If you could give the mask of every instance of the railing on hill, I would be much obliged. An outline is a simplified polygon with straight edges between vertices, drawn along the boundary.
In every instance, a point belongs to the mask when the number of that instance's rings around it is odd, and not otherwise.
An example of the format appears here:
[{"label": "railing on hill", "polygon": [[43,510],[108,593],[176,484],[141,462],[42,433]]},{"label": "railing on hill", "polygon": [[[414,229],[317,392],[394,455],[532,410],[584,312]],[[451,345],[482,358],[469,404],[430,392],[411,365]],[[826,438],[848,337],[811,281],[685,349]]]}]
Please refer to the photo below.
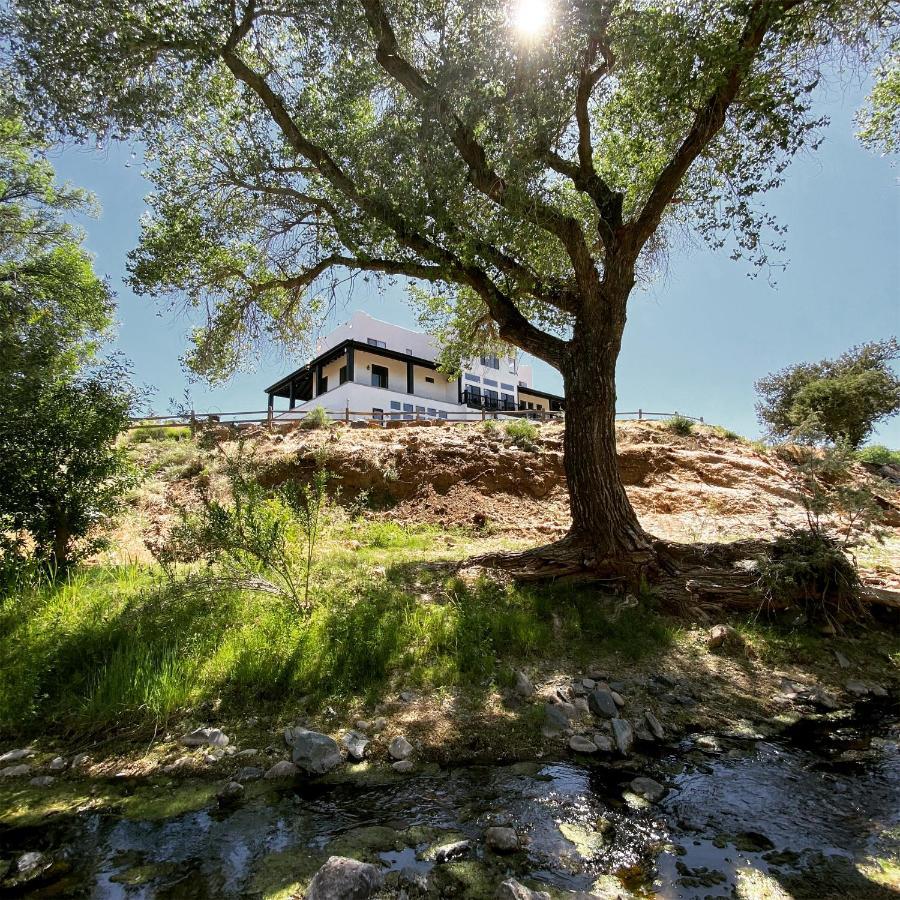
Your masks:
[{"label": "railing on hill", "polygon": [[[328,419],[337,422],[368,424],[374,427],[391,427],[408,422],[449,423],[475,422],[498,418],[522,418],[544,422],[560,421],[564,420],[564,412],[545,410],[493,409],[483,408],[452,411],[439,411],[437,415],[420,412],[383,412],[343,410],[324,410]],[[288,410],[278,411],[269,409],[261,411],[189,413],[164,416],[145,416],[131,418],[128,430],[156,428],[190,428],[192,433],[199,427],[213,425],[241,428],[253,425],[264,425],[270,428],[299,423],[314,410]],[[704,418],[675,412],[650,412],[639,409],[632,412],[616,412],[616,420],[659,420],[678,416],[704,425]]]}]

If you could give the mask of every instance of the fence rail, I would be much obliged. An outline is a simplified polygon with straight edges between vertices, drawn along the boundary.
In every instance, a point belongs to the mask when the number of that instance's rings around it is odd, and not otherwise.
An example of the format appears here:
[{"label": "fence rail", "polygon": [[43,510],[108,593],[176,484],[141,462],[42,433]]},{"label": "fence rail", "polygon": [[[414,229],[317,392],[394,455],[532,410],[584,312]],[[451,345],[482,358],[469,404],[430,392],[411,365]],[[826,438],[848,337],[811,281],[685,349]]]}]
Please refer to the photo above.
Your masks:
[{"label": "fence rail", "polygon": [[[204,425],[219,425],[237,427],[256,425],[277,426],[300,422],[314,410],[266,410],[258,411],[220,412],[190,412],[184,414],[132,417],[127,430],[158,428],[190,428],[192,432]],[[374,426],[388,425],[394,422],[420,421],[457,423],[474,422],[497,418],[524,418],[542,422],[563,421],[564,412],[545,410],[512,410],[472,409],[446,412],[443,416],[417,412],[384,412],[378,415],[371,410],[355,411],[347,408],[343,410],[325,410],[326,417],[332,421],[349,423],[356,422],[370,423]],[[678,416],[699,424],[704,424],[704,418],[675,412],[652,412],[639,409],[635,411],[615,412],[616,420],[660,420]]]}]

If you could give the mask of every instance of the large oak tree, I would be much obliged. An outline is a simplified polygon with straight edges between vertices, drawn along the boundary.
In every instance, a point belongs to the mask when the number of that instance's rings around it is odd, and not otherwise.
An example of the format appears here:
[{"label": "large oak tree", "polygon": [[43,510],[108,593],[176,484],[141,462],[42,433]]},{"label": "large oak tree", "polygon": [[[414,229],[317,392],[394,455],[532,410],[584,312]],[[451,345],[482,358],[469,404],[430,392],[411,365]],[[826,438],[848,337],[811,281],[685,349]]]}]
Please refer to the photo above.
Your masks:
[{"label": "large oak tree", "polygon": [[893,4],[874,0],[555,0],[505,3],[500,0],[227,0],[120,0],[16,0],[8,25],[16,79],[48,124],[76,136],[140,134],[148,143],[155,191],[131,269],[136,286],[151,293],[176,294],[209,311],[208,324],[196,333],[191,365],[213,378],[227,373],[260,340],[296,341],[336,283],[357,273],[409,278],[433,287],[430,311],[467,342],[485,336],[515,345],[560,369],[566,392],[565,461],[573,527],[566,539],[538,556],[604,574],[634,577],[657,564],[657,550],[635,517],[617,473],[614,430],[615,370],[632,289],[680,232],[691,232],[765,267],[781,233],[757,198],[779,184],[790,157],[819,139],[812,92],[823,77],[876,54],[896,20]]}]

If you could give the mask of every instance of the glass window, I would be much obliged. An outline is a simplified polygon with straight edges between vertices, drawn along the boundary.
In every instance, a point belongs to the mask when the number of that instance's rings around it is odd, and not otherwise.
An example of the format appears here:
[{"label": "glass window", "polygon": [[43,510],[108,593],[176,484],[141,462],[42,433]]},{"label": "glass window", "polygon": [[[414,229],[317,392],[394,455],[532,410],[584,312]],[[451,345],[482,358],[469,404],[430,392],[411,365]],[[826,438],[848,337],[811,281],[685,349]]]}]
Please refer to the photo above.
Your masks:
[{"label": "glass window", "polygon": [[503,402],[511,407],[514,400],[513,395],[504,392],[501,396]]},{"label": "glass window", "polygon": [[376,365],[372,365],[371,370],[371,382],[372,386],[384,388],[388,388],[388,369],[385,367]]},{"label": "glass window", "polygon": [[499,369],[499,358],[495,355],[482,355],[480,359],[483,366],[494,369]]},{"label": "glass window", "polygon": [[497,381],[492,379],[484,378],[483,382],[485,385],[489,385],[493,387],[497,387]]},{"label": "glass window", "polygon": [[402,407],[404,412],[412,412],[413,410],[413,404],[403,403]]},{"label": "glass window", "polygon": [[418,404],[415,408],[416,413],[425,413],[425,410],[426,411],[424,406],[418,406]]},{"label": "glass window", "polygon": [[372,418],[376,420],[383,421],[384,413],[383,409],[377,408],[373,408],[372,413]]},{"label": "glass window", "polygon": [[397,401],[390,401],[390,408],[393,410],[400,410],[401,408],[401,403]]},{"label": "glass window", "polygon": [[501,382],[500,387],[508,391],[513,391],[514,389],[513,385]]},{"label": "glass window", "polygon": [[494,390],[489,389],[485,389],[484,394],[485,397],[495,400],[498,399],[498,392]]},{"label": "glass window", "polygon": [[438,417],[442,419],[447,419],[448,415],[446,411],[440,410],[442,411],[438,411]]},{"label": "glass window", "polygon": [[470,396],[477,398],[481,396],[481,389],[478,387],[471,387],[466,390]]},{"label": "glass window", "polygon": [[328,391],[328,376],[321,376],[318,380],[317,395],[320,395]]},{"label": "glass window", "polygon": [[511,374],[515,374],[517,370],[517,365],[515,359],[510,359],[508,363],[508,369]]},{"label": "glass window", "polygon": [[476,383],[480,383],[481,377],[467,373],[465,375],[465,380]]},{"label": "glass window", "polygon": [[436,416],[436,412],[435,408],[428,408],[427,410],[427,414],[432,417]]},{"label": "glass window", "polygon": [[386,349],[386,344],[384,341],[380,341],[373,338],[367,338],[367,343],[372,346]]},{"label": "glass window", "polygon": [[435,378],[426,376],[425,379],[426,383],[434,384],[435,382]]}]

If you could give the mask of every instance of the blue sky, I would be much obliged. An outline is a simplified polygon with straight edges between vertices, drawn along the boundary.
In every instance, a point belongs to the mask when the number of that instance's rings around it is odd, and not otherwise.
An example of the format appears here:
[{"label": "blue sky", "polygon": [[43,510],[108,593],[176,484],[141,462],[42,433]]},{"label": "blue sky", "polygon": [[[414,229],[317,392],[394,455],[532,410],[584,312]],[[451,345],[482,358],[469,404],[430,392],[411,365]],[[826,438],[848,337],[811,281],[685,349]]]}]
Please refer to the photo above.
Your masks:
[{"label": "blue sky", "polygon": [[[793,162],[784,187],[767,198],[767,206],[787,227],[787,270],[774,273],[774,286],[765,275],[749,279],[746,266],[701,246],[672,253],[666,275],[647,290],[633,293],[618,374],[619,410],[677,411],[698,415],[749,436],[758,435],[752,383],[762,375],[791,363],[836,355],[856,343],[900,335],[900,169],[860,147],[853,135],[852,115],[865,93],[859,88],[821,101],[821,109],[833,119],[822,148]],[[150,188],[130,147],[114,145],[102,151],[80,147],[66,148],[51,155],[60,176],[96,192],[103,206],[101,218],[83,222],[98,271],[108,276],[118,296],[120,328],[117,346],[133,361],[137,380],[156,388],[154,408],[165,413],[171,397],[180,398],[189,382],[178,361],[186,346],[191,320],[160,303],[133,295],[123,282],[126,254],[137,242],[143,198]],[[253,372],[242,373],[221,386],[190,385],[195,408],[204,412],[264,409],[263,387],[305,360],[298,354],[260,360]],[[415,327],[414,317],[399,286],[381,292],[363,285],[354,291],[326,329],[358,307],[381,319]],[[561,389],[561,379],[553,369],[536,361],[536,385],[549,390]],[[882,427],[875,440],[900,448],[900,416]]]}]

